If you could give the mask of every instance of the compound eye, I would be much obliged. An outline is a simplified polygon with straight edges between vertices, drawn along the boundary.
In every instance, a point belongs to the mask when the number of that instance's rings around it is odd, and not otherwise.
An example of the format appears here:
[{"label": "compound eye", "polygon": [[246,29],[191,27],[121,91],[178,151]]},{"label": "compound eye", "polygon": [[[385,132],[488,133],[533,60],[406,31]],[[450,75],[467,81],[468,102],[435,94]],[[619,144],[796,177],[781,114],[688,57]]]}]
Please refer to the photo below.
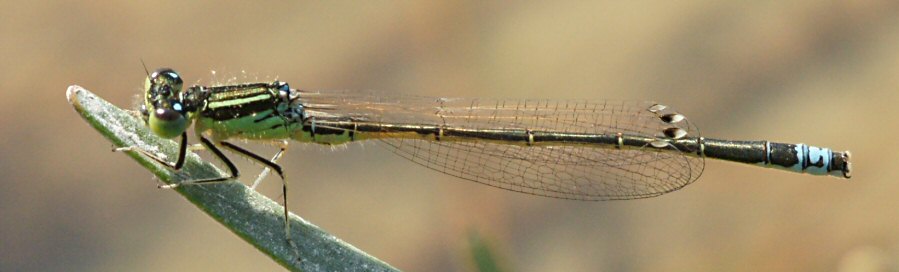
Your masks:
[{"label": "compound eye", "polygon": [[159,86],[159,94],[165,96],[171,95],[173,93],[180,91],[182,87],[183,81],[178,73],[171,69],[167,68],[161,68],[152,73],[149,78],[149,81],[151,85]]},{"label": "compound eye", "polygon": [[183,117],[181,114],[176,111],[168,109],[157,109],[154,113],[154,117],[161,121],[173,121],[178,119],[179,118]]},{"label": "compound eye", "polygon": [[160,79],[174,83],[180,84],[184,82],[181,79],[179,74],[175,71],[169,68],[161,68],[152,73],[150,77],[155,80]]},{"label": "compound eye", "polygon": [[187,121],[183,114],[171,109],[160,108],[155,110],[151,116],[150,116],[148,124],[152,131],[157,135],[164,138],[173,138],[182,134],[187,128]]}]

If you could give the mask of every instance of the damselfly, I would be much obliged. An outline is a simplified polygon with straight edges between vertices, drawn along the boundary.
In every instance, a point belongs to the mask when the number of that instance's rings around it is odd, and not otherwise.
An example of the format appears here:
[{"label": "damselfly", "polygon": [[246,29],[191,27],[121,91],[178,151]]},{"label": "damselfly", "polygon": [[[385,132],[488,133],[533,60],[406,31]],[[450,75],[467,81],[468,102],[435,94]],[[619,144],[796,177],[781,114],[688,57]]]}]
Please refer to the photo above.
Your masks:
[{"label": "damselfly", "polygon": [[[150,152],[134,147],[121,148],[117,150],[139,152],[173,169],[181,169],[188,147],[187,128],[192,124],[202,147],[209,150],[228,167],[231,176],[180,182],[165,188],[235,180],[240,172],[218,147],[226,149],[260,163],[281,176],[285,222],[287,218],[287,184],[282,168],[276,163],[286,150],[285,140],[330,145],[362,141],[378,141],[400,156],[431,169],[456,177],[511,191],[557,198],[583,200],[617,200],[653,197],[682,188],[699,178],[704,168],[704,157],[777,168],[796,172],[850,178],[850,154],[802,144],[788,144],[765,141],[729,141],[701,137],[698,129],[683,115],[666,106],[654,102],[625,101],[519,100],[434,98],[373,92],[329,91],[307,91],[295,89],[281,81],[222,86],[193,86],[182,91],[182,78],[172,69],[160,69],[148,75],[141,113],[148,126],[156,135],[166,138],[180,137],[180,150],[176,162],[170,162]],[[228,142],[232,139],[282,142],[281,149],[271,160]],[[285,230],[290,243],[289,224],[285,224]]]}]

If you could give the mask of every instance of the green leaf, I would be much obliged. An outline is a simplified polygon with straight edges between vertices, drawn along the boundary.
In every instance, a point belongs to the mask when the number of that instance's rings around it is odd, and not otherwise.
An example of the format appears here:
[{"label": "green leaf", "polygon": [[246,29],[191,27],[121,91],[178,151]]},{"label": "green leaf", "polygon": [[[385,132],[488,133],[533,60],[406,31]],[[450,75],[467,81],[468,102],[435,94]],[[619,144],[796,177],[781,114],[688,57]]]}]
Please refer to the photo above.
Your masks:
[{"label": "green leaf", "polygon": [[[291,236],[296,243],[300,256],[297,256],[284,237],[283,206],[238,182],[178,187],[174,190],[243,239],[289,270],[298,271],[341,271],[354,270],[377,271],[398,271],[389,265],[352,246],[294,214],[290,214]],[[118,147],[136,146],[173,161],[177,158],[178,143],[160,138],[151,133],[136,113],[120,109],[79,86],[70,86],[66,93],[68,100],[87,122]],[[190,151],[182,171],[173,171],[148,158],[134,152],[126,153],[167,184],[188,180],[226,176],[223,172]]]}]

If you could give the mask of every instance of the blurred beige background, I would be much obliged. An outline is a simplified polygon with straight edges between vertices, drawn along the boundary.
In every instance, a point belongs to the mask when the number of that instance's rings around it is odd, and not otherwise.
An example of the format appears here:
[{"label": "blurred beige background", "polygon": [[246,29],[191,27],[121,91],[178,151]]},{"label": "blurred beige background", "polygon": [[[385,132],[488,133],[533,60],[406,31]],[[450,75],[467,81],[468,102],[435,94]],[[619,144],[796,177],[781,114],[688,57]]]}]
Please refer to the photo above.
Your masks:
[{"label": "blurred beige background", "polygon": [[[506,265],[520,271],[860,271],[899,268],[899,165],[893,144],[899,132],[899,2],[893,1],[687,1],[593,1],[589,3],[427,2],[245,3],[160,1],[126,4],[104,2],[0,2],[0,271],[225,271],[280,270],[275,264],[173,192],[156,189],[150,174],[124,155],[110,152],[110,144],[84,122],[64,99],[66,86],[77,83],[120,106],[130,107],[145,78],[140,58],[152,69],[166,65],[182,73],[188,84],[278,78],[305,89],[373,89],[434,96],[659,100],[678,109],[699,126],[707,137],[806,143],[854,152],[854,178],[849,181],[708,161],[703,178],[682,190],[653,199],[611,202],[564,201],[513,193],[459,180],[416,166],[372,144],[337,149],[294,145],[283,162],[292,178],[291,210],[345,240],[399,268],[411,271],[454,271],[471,269],[465,238],[472,228],[493,241]],[[270,178],[260,191],[277,198],[278,181]],[[246,173],[258,174],[259,168],[243,164]]]}]

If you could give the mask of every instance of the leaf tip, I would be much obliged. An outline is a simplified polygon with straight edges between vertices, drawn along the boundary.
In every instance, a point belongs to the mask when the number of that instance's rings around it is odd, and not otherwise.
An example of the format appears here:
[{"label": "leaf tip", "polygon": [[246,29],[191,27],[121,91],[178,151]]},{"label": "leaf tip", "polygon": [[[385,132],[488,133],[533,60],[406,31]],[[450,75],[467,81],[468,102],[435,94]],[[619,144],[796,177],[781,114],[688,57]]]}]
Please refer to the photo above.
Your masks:
[{"label": "leaf tip", "polygon": [[81,91],[85,90],[80,86],[76,85],[72,85],[67,88],[66,95],[67,99],[70,104],[74,103],[74,100],[77,94],[78,95]]}]

